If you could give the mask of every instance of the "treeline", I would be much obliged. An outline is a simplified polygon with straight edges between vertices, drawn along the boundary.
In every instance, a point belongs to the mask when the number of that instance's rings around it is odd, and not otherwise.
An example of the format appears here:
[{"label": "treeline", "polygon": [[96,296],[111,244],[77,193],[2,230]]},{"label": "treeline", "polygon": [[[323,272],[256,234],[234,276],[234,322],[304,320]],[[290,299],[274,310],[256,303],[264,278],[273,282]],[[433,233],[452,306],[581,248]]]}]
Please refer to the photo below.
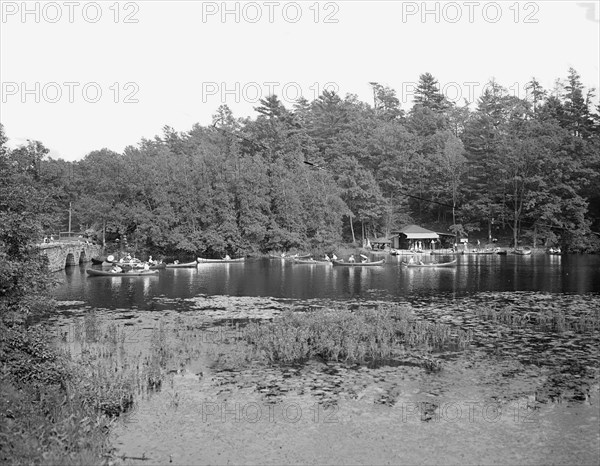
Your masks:
[{"label": "treeline", "polygon": [[[288,109],[274,95],[260,101],[256,118],[236,119],[227,106],[220,106],[210,127],[196,125],[188,132],[177,132],[166,126],[162,135],[129,147],[121,155],[105,149],[92,152],[81,161],[45,160],[47,150],[38,141],[6,153],[16,176],[28,175],[31,184],[45,189],[53,203],[55,218],[65,223],[65,210],[72,201],[74,225],[91,228],[110,240],[125,237],[141,251],[220,255],[272,250],[305,249],[327,249],[341,242],[382,235],[411,222],[462,235],[477,231],[480,238],[510,235],[515,243],[559,245],[570,250],[599,250],[600,198],[597,188],[600,172],[600,109],[592,107],[593,89],[586,91],[575,70],[570,69],[562,87],[547,92],[535,78],[528,85],[528,98],[515,97],[497,82],[490,82],[474,107],[454,105],[440,91],[436,79],[428,73],[421,75],[411,110],[404,112],[394,90],[373,82],[373,104],[359,101],[355,95],[340,96],[327,90],[312,103],[302,99]],[[58,230],[58,226],[49,222],[44,228]]]}]

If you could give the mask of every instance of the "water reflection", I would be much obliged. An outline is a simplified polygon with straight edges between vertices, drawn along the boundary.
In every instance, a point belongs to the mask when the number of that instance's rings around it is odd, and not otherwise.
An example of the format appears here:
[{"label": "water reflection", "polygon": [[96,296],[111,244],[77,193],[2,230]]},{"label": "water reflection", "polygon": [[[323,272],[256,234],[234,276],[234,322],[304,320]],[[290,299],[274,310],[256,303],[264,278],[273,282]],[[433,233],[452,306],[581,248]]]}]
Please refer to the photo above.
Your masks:
[{"label": "water reflection", "polygon": [[439,290],[455,292],[457,288],[459,269],[458,267],[446,268],[416,268],[402,267],[402,273],[403,281],[406,285],[407,291],[412,293],[417,292],[422,292],[426,290],[430,293],[434,293]]}]

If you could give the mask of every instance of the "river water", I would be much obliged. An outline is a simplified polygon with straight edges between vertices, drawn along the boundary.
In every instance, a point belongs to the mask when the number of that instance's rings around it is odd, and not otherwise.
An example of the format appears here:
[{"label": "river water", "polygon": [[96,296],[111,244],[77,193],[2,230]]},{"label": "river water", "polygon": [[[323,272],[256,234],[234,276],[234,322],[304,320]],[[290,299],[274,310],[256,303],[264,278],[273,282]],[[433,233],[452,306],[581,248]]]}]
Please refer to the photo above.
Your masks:
[{"label": "river water", "polygon": [[[118,423],[111,436],[122,464],[597,464],[600,460],[599,361],[600,257],[579,255],[483,256],[459,256],[457,268],[409,269],[400,266],[400,258],[387,256],[384,267],[353,268],[295,264],[282,260],[254,259],[244,263],[202,264],[193,269],[167,269],[152,277],[87,277],[84,265],[55,274],[60,283],[54,292],[59,311],[55,320],[62,333],[94,311],[104,325],[116,322],[128,331],[128,352],[141,353],[155,338],[157,326],[164,325],[174,347],[194,355],[168,370],[171,374],[161,390],[138,397],[133,412]],[[197,331],[219,331],[225,322],[245,324],[249,319],[273,319],[287,310],[303,311],[341,304],[348,307],[387,305],[408,307],[418,319],[472,332],[473,340],[468,351],[437,354],[444,366],[440,372],[431,372],[417,366],[392,364],[374,367],[315,361],[299,366],[264,365],[232,368],[215,363],[213,340],[197,339]],[[553,315],[562,328],[530,325],[529,316]],[[499,315],[523,316],[523,324],[509,326]]]}]

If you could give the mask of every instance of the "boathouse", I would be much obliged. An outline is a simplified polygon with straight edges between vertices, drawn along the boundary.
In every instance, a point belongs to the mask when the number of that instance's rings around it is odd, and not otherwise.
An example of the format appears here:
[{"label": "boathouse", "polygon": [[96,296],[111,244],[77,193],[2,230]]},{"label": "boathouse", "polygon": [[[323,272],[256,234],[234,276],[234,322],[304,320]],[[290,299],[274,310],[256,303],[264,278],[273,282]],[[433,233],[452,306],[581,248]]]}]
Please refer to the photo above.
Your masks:
[{"label": "boathouse", "polygon": [[440,234],[416,225],[407,225],[399,230],[390,232],[396,236],[392,236],[392,247],[396,249],[422,250],[439,249],[441,246]]}]

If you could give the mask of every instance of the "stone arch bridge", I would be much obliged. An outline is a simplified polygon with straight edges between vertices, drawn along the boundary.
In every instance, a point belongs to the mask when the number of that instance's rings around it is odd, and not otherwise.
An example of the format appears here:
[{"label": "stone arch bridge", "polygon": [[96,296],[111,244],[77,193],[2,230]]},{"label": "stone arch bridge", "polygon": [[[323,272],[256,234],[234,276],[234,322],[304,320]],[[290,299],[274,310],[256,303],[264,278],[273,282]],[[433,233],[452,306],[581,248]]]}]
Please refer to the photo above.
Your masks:
[{"label": "stone arch bridge", "polygon": [[102,246],[79,241],[57,241],[54,242],[39,244],[40,254],[44,255],[48,258],[50,271],[57,271],[62,270],[68,266],[78,265],[82,263],[90,261],[92,257],[96,257],[101,255]]}]

